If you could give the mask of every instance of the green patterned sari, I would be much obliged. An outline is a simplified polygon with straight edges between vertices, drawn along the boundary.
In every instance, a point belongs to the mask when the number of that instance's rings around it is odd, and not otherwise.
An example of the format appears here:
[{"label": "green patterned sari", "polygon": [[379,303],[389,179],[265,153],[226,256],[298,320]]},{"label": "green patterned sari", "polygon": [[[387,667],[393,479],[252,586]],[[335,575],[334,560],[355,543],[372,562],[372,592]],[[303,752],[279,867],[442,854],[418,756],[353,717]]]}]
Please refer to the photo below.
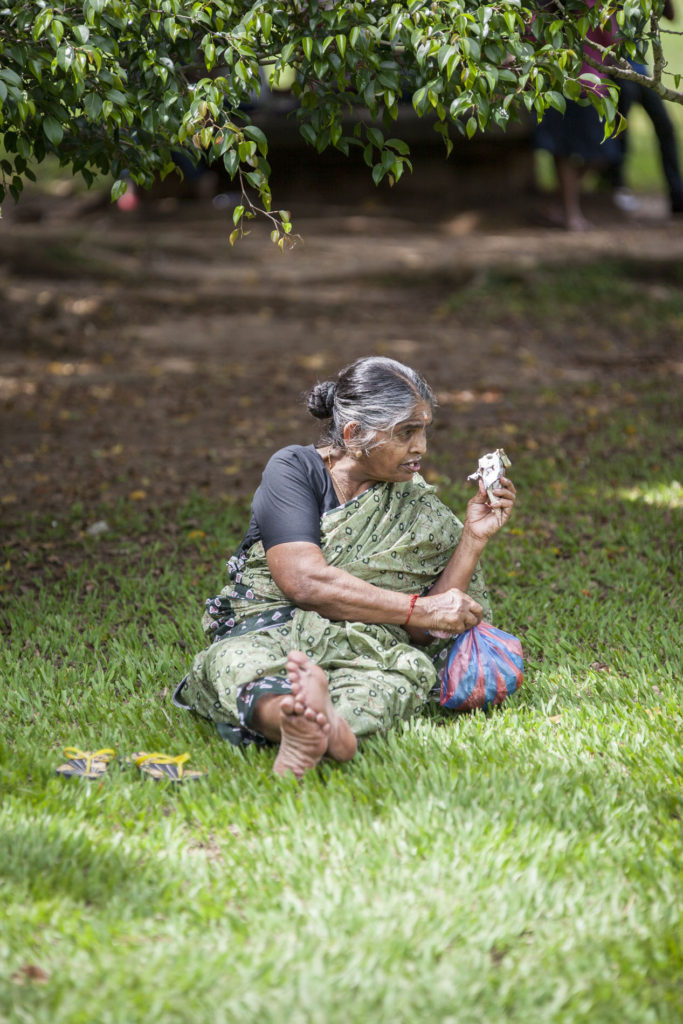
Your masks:
[{"label": "green patterned sari", "polygon": [[[235,742],[254,738],[249,726],[255,698],[264,694],[289,692],[284,663],[290,649],[302,650],[327,672],[333,704],[359,738],[383,730],[421,711],[437,681],[437,669],[446,655],[449,641],[437,640],[428,647],[415,647],[403,627],[326,619],[316,612],[295,608],[278,588],[269,571],[263,546],[259,541],[243,556],[229,561],[230,581],[218,597],[208,600],[203,626],[214,642],[197,656],[176,694],[180,704],[215,722],[221,734]],[[321,549],[328,563],[381,588],[412,594],[425,592],[436,581],[454,551],[462,532],[462,524],[417,473],[409,484],[378,483],[354,499],[324,514],[321,520]],[[477,566],[468,593],[484,607],[484,618],[491,622],[491,611],[481,569]]]}]

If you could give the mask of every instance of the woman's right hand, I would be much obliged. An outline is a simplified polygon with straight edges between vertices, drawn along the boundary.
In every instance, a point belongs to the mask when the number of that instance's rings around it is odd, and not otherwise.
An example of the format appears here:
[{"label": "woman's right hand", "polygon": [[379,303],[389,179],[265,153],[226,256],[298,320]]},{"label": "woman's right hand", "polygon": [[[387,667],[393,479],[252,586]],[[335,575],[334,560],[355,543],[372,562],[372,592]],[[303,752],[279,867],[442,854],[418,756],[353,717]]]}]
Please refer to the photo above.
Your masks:
[{"label": "woman's right hand", "polygon": [[428,630],[432,637],[445,638],[462,633],[481,622],[483,615],[483,608],[467,594],[455,587],[440,593],[418,598],[410,621],[412,626]]}]

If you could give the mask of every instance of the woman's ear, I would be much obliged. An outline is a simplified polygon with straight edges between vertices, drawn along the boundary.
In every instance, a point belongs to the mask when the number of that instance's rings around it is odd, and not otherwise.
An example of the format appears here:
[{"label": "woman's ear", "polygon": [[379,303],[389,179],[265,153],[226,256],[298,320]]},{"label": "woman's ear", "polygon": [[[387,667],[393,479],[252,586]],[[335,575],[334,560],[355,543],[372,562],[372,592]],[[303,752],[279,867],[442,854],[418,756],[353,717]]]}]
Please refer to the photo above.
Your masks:
[{"label": "woman's ear", "polygon": [[355,421],[351,421],[344,426],[342,433],[346,447],[351,448],[354,446],[355,440],[360,431],[360,424]]}]

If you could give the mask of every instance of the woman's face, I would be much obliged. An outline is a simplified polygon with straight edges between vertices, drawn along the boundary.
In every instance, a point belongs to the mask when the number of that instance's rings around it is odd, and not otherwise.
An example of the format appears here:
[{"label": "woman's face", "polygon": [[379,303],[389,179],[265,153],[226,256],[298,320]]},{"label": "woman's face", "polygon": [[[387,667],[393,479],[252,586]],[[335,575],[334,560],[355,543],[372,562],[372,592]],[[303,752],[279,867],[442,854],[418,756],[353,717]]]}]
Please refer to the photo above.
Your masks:
[{"label": "woman's face", "polygon": [[416,405],[410,418],[396,425],[392,432],[378,432],[373,447],[359,461],[359,465],[367,474],[368,479],[387,482],[405,482],[410,480],[415,472],[420,472],[421,460],[427,449],[427,431],[432,421],[432,413],[429,403],[422,401]]}]

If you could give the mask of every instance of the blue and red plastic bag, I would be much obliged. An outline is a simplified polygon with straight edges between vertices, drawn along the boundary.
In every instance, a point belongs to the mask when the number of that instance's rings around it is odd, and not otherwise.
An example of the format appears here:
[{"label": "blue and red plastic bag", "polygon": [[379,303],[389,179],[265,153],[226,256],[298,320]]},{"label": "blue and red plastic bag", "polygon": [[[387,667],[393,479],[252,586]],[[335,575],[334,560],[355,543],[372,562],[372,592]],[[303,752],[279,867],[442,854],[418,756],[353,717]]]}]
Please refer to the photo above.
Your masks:
[{"label": "blue and red plastic bag", "polygon": [[518,638],[484,622],[458,636],[450,649],[443,671],[440,676],[440,704],[445,707],[462,711],[489,707],[499,704],[518,689],[523,679],[523,659],[521,643]]}]

